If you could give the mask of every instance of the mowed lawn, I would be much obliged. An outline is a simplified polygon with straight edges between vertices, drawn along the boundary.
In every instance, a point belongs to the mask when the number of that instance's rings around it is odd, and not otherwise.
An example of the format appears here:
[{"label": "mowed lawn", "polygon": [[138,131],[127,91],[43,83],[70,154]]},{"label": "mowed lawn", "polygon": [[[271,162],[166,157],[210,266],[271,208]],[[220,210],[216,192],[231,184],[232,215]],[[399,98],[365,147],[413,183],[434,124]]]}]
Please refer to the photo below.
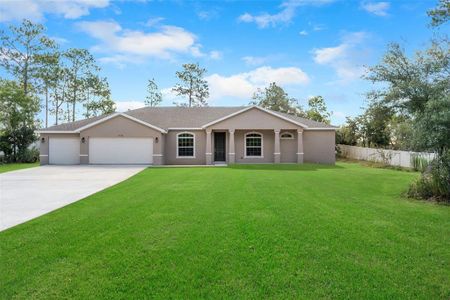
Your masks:
[{"label": "mowed lawn", "polygon": [[450,207],[402,198],[401,194],[418,173],[363,167],[357,164],[340,163],[333,167],[310,165],[279,165],[238,166],[223,168],[150,168],[115,186],[52,213],[0,233],[0,298],[44,299],[59,298],[98,299],[115,299],[171,298],[182,299],[215,298],[278,298],[349,298],[396,299],[401,298],[450,299]]},{"label": "mowed lawn", "polygon": [[35,167],[39,166],[39,162],[35,162],[37,163],[16,163],[0,164],[0,173],[3,173],[7,172],[12,171],[29,168]]}]

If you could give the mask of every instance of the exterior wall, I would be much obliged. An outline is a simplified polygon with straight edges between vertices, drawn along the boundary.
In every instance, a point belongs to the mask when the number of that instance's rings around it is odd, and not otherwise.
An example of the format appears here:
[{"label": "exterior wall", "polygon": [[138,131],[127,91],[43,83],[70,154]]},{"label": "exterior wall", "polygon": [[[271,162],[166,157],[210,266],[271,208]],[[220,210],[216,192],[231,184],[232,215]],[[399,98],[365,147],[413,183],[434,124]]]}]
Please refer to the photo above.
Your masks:
[{"label": "exterior wall", "polygon": [[303,133],[304,159],[305,162],[313,163],[334,164],[335,162],[335,130],[323,130],[311,131],[305,130]]},{"label": "exterior wall", "polygon": [[[201,165],[206,164],[206,132],[203,130],[175,130],[173,131],[169,131],[165,138],[165,164],[172,165]],[[177,158],[177,134],[183,132],[187,132],[195,134],[195,158]]]},{"label": "exterior wall", "polygon": [[233,129],[237,130],[241,129],[246,129],[251,130],[257,128],[260,130],[265,130],[263,129],[271,130],[278,129],[276,130],[285,129],[297,129],[301,127],[272,115],[266,112],[260,110],[255,108],[249,110],[225,120],[212,125],[208,127],[209,129],[216,130],[220,129],[224,130]]},{"label": "exterior wall", "polygon": [[164,160],[164,140],[162,133],[158,131],[121,116],[116,117],[108,120],[95,126],[88,128],[80,133],[80,138],[85,138],[85,143],[81,145],[81,150],[80,154],[82,159],[80,163],[85,164],[89,163],[89,138],[94,137],[149,137],[153,138],[153,164],[158,165],[162,164]]},{"label": "exterior wall", "polygon": [[[40,165],[45,165],[49,164],[49,140],[53,138],[56,138],[79,137],[79,133],[75,133],[73,134],[40,134],[40,141],[39,139],[40,147],[39,145],[40,153]],[[80,143],[80,152],[81,150],[81,141]],[[44,142],[42,142],[42,138],[44,138]],[[80,155],[80,159],[82,158]]]},{"label": "exterior wall", "polygon": [[285,132],[288,132],[292,134],[294,138],[292,139],[282,139],[280,138],[280,150],[281,155],[280,162],[283,163],[297,163],[297,143],[298,135],[296,130],[281,130],[280,135]]},{"label": "exterior wall", "polygon": [[[274,163],[274,130],[235,130],[235,151],[236,155],[235,158],[237,163]],[[263,134],[263,157],[259,158],[245,158],[245,134],[249,132],[257,132]]]}]

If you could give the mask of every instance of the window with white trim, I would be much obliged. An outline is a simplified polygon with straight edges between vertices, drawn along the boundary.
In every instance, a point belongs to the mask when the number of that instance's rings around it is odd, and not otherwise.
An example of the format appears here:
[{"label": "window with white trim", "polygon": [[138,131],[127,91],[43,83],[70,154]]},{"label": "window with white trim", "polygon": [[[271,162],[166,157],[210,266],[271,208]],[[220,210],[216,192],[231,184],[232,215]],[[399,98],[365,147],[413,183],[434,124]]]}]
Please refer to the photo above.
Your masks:
[{"label": "window with white trim", "polygon": [[195,135],[191,133],[185,132],[177,134],[177,157],[184,158],[194,157],[195,149]]},{"label": "window with white trim", "polygon": [[262,157],[263,155],[263,139],[262,134],[254,132],[250,132],[252,133],[247,133],[245,136],[245,156],[248,157]]},{"label": "window with white trim", "polygon": [[280,138],[283,139],[294,139],[294,135],[292,133],[288,132],[283,132],[282,134],[281,132]]}]

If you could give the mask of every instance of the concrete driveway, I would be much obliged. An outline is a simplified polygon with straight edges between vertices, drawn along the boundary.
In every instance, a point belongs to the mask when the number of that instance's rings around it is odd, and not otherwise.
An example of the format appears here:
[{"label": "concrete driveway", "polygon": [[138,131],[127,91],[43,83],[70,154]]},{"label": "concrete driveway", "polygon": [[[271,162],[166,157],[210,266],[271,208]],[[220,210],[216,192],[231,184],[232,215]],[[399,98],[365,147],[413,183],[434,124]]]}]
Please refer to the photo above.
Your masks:
[{"label": "concrete driveway", "polygon": [[44,166],[4,173],[0,175],[0,231],[32,219],[74,202],[122,181],[145,169],[148,166],[105,166],[87,165],[85,166]]}]

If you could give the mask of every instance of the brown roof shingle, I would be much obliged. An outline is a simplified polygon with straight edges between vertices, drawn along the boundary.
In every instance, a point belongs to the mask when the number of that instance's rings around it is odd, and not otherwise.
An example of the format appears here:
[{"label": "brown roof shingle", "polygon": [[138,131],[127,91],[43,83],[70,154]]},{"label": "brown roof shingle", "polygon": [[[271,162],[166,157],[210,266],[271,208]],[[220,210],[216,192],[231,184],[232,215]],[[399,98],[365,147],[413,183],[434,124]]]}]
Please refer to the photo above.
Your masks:
[{"label": "brown roof shingle", "polygon": [[[238,105],[237,107],[197,107],[193,108],[179,107],[146,107],[128,111],[124,113],[140,120],[166,130],[169,128],[200,128],[204,125],[237,112],[247,107]],[[101,119],[109,115],[104,115],[96,117],[49,127],[42,130],[49,131],[74,131]],[[276,114],[312,128],[332,129],[336,127],[330,125],[288,114],[272,111],[270,111]]]}]

